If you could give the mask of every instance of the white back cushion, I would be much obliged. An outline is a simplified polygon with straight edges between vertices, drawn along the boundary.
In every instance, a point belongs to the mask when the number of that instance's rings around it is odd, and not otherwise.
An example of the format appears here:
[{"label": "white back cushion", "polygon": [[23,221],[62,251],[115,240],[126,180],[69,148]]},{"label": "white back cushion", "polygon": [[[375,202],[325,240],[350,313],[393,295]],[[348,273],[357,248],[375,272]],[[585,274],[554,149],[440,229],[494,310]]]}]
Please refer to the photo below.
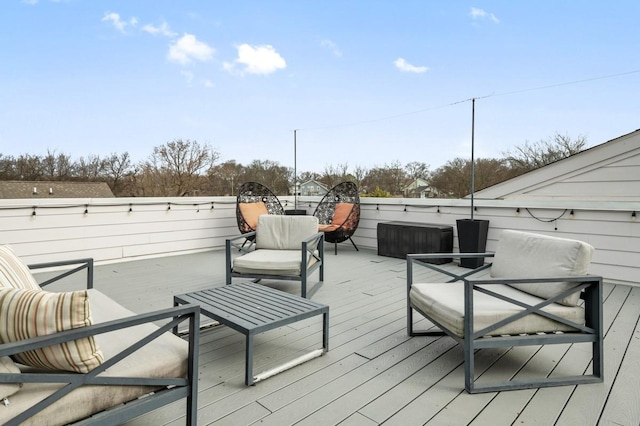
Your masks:
[{"label": "white back cushion", "polygon": [[[491,269],[491,276],[495,278],[537,278],[586,275],[594,250],[592,246],[581,241],[548,236],[520,231],[504,230],[500,236]],[[574,287],[575,283],[560,282],[558,283],[514,284],[514,287],[533,295],[545,298],[552,297],[569,288]],[[570,306],[576,306],[580,294],[575,293],[562,299],[558,302]]]},{"label": "white back cushion", "polygon": [[318,232],[318,219],[313,216],[298,216],[276,215],[260,215],[258,221],[258,226],[256,234],[256,249],[263,249],[290,250],[300,250],[302,241],[310,237]]}]

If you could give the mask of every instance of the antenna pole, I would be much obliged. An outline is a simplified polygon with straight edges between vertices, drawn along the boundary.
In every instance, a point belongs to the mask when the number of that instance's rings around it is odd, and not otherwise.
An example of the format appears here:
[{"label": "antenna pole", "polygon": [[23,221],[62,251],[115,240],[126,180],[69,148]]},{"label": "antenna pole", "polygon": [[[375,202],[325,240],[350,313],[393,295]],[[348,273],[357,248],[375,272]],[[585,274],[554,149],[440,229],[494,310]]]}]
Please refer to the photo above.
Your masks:
[{"label": "antenna pole", "polygon": [[297,156],[297,129],[294,129],[293,134],[294,132],[294,210],[297,210]]},{"label": "antenna pole", "polygon": [[475,181],[475,169],[474,146],[475,122],[475,98],[472,98],[472,114],[471,137],[471,220],[475,219],[474,218],[474,203]]}]

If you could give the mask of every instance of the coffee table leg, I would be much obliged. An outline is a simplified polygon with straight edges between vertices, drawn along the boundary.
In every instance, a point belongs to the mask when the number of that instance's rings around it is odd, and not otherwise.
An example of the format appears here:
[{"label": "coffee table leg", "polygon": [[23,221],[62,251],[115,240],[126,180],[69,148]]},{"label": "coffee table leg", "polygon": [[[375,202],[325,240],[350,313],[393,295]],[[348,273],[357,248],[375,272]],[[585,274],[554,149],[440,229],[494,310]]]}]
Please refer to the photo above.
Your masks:
[{"label": "coffee table leg", "polygon": [[253,334],[249,333],[246,338],[246,345],[245,352],[246,350],[245,365],[245,384],[248,386],[253,384]]}]

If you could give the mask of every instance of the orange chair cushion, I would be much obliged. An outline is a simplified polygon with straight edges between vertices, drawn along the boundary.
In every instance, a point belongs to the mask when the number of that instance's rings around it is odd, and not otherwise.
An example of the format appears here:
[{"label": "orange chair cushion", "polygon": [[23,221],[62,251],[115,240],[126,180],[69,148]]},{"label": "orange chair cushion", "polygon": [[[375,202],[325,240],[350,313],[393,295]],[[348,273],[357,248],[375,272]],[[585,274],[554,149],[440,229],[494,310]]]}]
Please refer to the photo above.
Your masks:
[{"label": "orange chair cushion", "polygon": [[258,201],[259,202],[247,203],[239,203],[239,208],[242,215],[245,221],[253,230],[257,229],[258,220],[259,216],[264,214],[268,214],[267,208],[264,202]]},{"label": "orange chair cushion", "polygon": [[334,231],[339,228],[339,225],[335,224],[320,224],[318,227],[318,231],[321,232],[329,232]]},{"label": "orange chair cushion", "polygon": [[332,219],[332,223],[339,226],[343,224],[347,219],[350,213],[353,208],[354,204],[350,203],[337,203],[335,211]]}]

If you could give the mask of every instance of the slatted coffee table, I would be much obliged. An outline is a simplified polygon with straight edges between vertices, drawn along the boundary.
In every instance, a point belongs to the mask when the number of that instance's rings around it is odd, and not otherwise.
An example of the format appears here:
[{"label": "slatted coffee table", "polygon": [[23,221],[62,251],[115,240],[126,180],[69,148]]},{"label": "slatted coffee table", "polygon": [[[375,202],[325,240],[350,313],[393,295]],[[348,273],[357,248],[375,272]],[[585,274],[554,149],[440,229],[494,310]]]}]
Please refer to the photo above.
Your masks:
[{"label": "slatted coffee table", "polygon": [[[216,321],[244,334],[246,338],[245,377],[245,384],[250,385],[306,361],[326,353],[328,348],[329,306],[317,303],[307,299],[257,284],[251,283],[237,283],[212,289],[194,292],[182,295],[174,296],[174,305],[189,304],[196,304],[200,306],[202,314]],[[253,341],[256,334],[270,330],[308,318],[322,314],[323,319],[322,348],[310,352],[282,365],[254,376],[253,371]]]}]

